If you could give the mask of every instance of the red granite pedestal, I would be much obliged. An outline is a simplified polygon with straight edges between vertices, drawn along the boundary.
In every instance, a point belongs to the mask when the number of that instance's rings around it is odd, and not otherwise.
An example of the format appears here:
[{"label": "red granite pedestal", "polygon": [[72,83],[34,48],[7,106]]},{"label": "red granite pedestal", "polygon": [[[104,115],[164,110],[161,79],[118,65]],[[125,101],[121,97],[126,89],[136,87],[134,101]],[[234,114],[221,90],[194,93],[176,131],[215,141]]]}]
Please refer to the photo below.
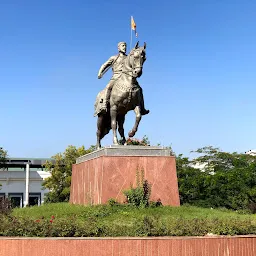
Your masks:
[{"label": "red granite pedestal", "polygon": [[[72,175],[71,188],[70,203],[75,204],[105,204],[111,198],[123,203],[125,199],[123,192],[124,190],[129,189],[131,184],[136,185],[136,175],[137,171],[144,170],[145,177],[152,186],[151,196],[150,200],[156,200],[160,199],[163,205],[178,206],[180,205],[176,170],[176,164],[175,157],[165,153],[159,155],[158,151],[147,153],[135,150],[131,155],[126,147],[126,151],[122,153],[106,153],[106,151],[100,154],[95,153],[84,158],[86,159],[80,158],[72,168]],[[115,152],[119,152],[117,149]]]}]

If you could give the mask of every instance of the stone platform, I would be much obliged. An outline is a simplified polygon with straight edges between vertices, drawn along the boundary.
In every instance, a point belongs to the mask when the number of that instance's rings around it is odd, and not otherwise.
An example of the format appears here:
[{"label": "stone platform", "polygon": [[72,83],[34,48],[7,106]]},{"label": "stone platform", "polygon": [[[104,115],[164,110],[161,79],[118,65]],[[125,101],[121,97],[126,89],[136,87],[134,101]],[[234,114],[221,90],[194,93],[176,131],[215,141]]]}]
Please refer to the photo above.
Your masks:
[{"label": "stone platform", "polygon": [[70,203],[77,204],[104,204],[111,198],[123,203],[125,199],[122,191],[129,189],[131,184],[136,185],[136,172],[144,169],[145,177],[152,186],[151,200],[157,201],[159,198],[164,205],[180,206],[177,178],[175,157],[171,155],[169,148],[160,147],[142,146],[110,146],[95,151],[78,158],[72,169],[72,177],[71,186]]}]

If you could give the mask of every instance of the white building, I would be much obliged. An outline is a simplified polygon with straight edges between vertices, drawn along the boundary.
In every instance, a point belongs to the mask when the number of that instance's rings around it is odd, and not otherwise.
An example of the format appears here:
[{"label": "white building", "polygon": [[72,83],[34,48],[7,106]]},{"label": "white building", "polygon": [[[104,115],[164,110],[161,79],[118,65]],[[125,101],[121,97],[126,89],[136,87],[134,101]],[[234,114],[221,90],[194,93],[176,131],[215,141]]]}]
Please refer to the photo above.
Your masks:
[{"label": "white building", "polygon": [[244,153],[246,154],[250,154],[248,155],[256,156],[256,150],[250,150],[246,152]]},{"label": "white building", "polygon": [[41,205],[44,201],[45,194],[49,192],[47,189],[43,190],[42,184],[43,180],[51,175],[50,173],[45,171],[44,163],[47,161],[54,163],[54,159],[45,159],[23,158],[9,158],[6,163],[6,167],[0,170],[0,185],[1,183],[0,192],[0,197],[6,197],[11,198],[14,207],[24,207],[28,205]]}]

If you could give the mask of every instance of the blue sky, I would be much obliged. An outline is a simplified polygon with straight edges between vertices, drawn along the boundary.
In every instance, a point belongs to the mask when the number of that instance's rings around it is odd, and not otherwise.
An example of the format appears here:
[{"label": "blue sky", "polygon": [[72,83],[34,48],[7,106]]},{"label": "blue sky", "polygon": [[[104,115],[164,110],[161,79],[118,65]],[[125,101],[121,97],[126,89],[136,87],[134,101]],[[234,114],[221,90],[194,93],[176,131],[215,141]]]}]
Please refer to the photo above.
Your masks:
[{"label": "blue sky", "polygon": [[[145,103],[152,113],[143,117],[136,137],[141,138],[146,134],[153,145],[159,143],[165,146],[172,145],[174,152],[189,155],[189,151],[208,145],[219,147],[224,150],[241,152],[256,148],[256,120],[255,116],[256,104],[255,96],[256,90],[255,60],[256,56],[256,2],[239,0],[211,1],[200,0],[152,1],[123,2],[114,0],[108,1],[57,1],[8,0],[0,2],[0,74],[1,96],[1,122],[0,143],[12,157],[49,157],[59,152],[63,152],[68,145],[88,147],[96,142],[96,119],[93,115],[93,106],[97,93],[106,86],[111,75],[109,71],[100,81],[96,78],[100,67],[110,56],[117,53],[117,43],[124,40],[130,46],[130,16],[133,15],[137,25],[138,39],[141,43],[147,42],[147,60],[144,65],[144,72],[139,81],[144,90]],[[126,135],[132,126],[135,118],[134,113],[130,112],[127,117],[125,125]],[[112,132],[103,139],[103,145],[110,145],[112,141]]]}]

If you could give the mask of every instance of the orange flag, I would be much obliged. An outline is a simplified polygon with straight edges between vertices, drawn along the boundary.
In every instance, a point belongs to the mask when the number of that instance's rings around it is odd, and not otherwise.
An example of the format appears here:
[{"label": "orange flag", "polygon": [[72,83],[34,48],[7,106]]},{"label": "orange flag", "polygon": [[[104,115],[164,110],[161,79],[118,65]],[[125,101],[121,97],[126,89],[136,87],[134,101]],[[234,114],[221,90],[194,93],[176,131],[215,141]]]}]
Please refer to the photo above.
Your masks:
[{"label": "orange flag", "polygon": [[131,16],[131,29],[135,31],[135,36],[138,37],[138,33],[136,31],[136,24],[134,20],[133,16]]}]

